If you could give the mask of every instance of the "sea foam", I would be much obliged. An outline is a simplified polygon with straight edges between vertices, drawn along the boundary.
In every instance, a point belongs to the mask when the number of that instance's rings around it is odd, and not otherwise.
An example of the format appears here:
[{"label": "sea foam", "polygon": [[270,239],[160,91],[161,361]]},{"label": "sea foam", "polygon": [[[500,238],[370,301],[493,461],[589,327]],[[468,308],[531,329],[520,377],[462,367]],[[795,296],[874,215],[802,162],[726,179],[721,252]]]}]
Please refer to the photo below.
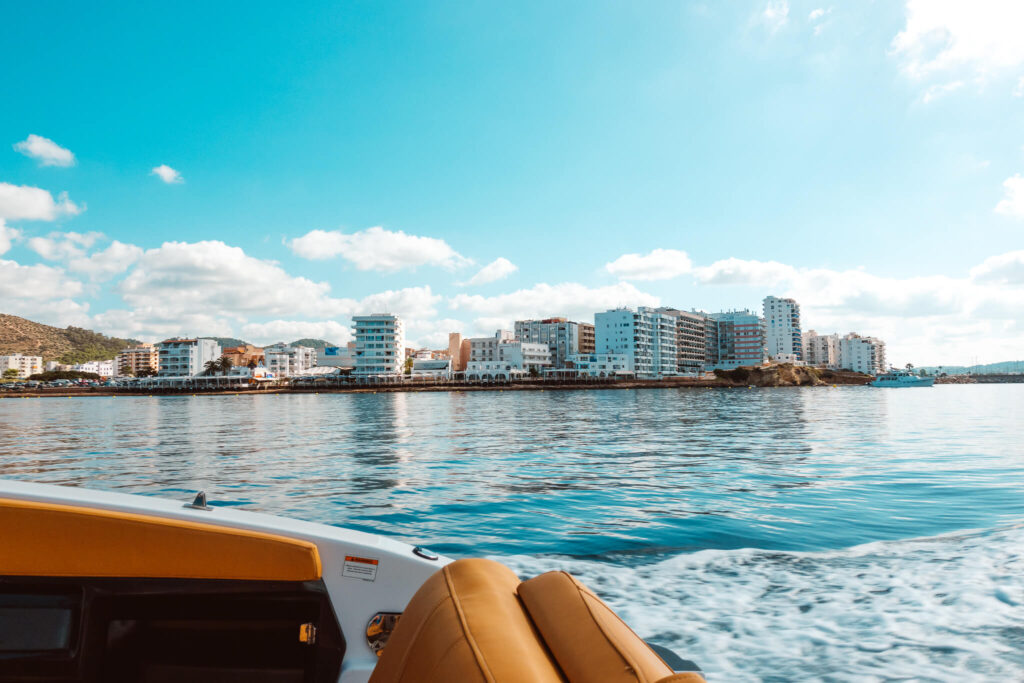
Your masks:
[{"label": "sea foam", "polygon": [[525,576],[553,569],[568,570],[594,589],[644,638],[662,644],[699,663],[711,681],[783,681],[806,680],[853,681],[912,680],[945,681],[1024,680],[1024,526],[893,542],[875,542],[836,552],[782,552],[750,549],[698,551],[650,562],[621,557],[612,562],[551,556],[495,557]]}]

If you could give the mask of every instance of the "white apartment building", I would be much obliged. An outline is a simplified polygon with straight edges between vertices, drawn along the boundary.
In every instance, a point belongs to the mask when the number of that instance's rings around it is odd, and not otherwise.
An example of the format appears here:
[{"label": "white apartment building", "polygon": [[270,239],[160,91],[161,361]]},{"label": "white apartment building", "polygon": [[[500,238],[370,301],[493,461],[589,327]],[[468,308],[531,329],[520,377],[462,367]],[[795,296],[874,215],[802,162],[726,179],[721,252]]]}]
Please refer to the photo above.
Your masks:
[{"label": "white apartment building", "polygon": [[397,316],[389,314],[373,314],[364,316],[353,316],[353,325],[355,338],[354,357],[355,368],[354,374],[363,376],[384,375],[401,375],[404,369],[405,355],[405,345],[404,326],[402,320]]},{"label": "white apartment building", "polygon": [[820,335],[814,330],[810,330],[802,335],[804,359],[807,365],[828,368],[838,368],[840,340],[838,334]]},{"label": "white apartment building", "polygon": [[839,368],[845,369],[872,375],[876,375],[886,371],[885,343],[879,339],[872,337],[864,337],[852,332],[841,338],[839,346]]},{"label": "white apartment building", "polygon": [[799,304],[793,299],[768,296],[763,301],[763,312],[765,331],[765,343],[766,351],[770,359],[789,362],[803,360],[802,339],[800,312]]},{"label": "white apartment building", "polygon": [[567,360],[573,365],[579,376],[602,378],[607,377],[620,377],[634,374],[634,370],[631,357],[624,354],[576,354],[569,356]]},{"label": "white apartment building", "polygon": [[596,353],[628,356],[638,378],[658,378],[678,375],[677,340],[677,324],[674,316],[649,307],[639,307],[636,311],[626,308],[611,310],[595,314]]},{"label": "white apartment building", "polygon": [[43,372],[43,361],[42,357],[19,354],[0,355],[0,375],[4,374],[7,370],[18,370],[18,378],[25,379],[34,374]]},{"label": "white apartment building", "polygon": [[75,371],[98,374],[101,378],[107,378],[115,376],[116,364],[116,360],[112,360],[94,361],[90,361],[72,366]]},{"label": "white apartment building", "polygon": [[504,343],[509,343],[515,341],[515,336],[513,332],[505,330],[498,330],[494,335],[489,337],[469,338],[469,354],[467,362],[480,362],[491,361],[493,362],[501,360],[499,352],[499,346]]},{"label": "white apartment building", "polygon": [[565,318],[550,318],[539,320],[519,320],[514,323],[514,337],[522,342],[539,343],[547,344],[549,348],[553,367],[558,368],[565,367],[568,356],[581,353],[581,341],[586,332],[586,324],[570,321]]},{"label": "white apartment building", "polygon": [[178,377],[197,376],[203,373],[207,362],[218,359],[221,355],[221,348],[216,340],[201,338],[173,338],[156,344],[159,358],[159,364],[158,377]]},{"label": "white apartment building", "polygon": [[280,344],[264,347],[264,366],[269,373],[278,378],[302,375],[310,371],[317,363],[317,350],[310,347]]}]

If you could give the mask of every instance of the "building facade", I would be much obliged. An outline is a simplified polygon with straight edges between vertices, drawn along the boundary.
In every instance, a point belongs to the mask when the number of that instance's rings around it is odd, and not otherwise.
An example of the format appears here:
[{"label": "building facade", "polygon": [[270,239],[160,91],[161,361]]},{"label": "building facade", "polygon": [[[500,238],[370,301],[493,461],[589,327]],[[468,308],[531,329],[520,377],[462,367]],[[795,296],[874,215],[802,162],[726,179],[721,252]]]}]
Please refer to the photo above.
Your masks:
[{"label": "building facade", "polygon": [[513,332],[505,330],[498,330],[492,337],[486,337],[472,338],[468,339],[469,345],[469,354],[467,360],[467,368],[469,362],[496,362],[501,360],[499,353],[499,345],[515,341],[515,336]]},{"label": "building facade", "polygon": [[18,378],[25,379],[34,374],[43,372],[43,361],[42,357],[19,354],[0,355],[0,376],[9,370],[18,370]]},{"label": "building facade", "polygon": [[[525,342],[546,344],[550,351],[552,366],[556,368],[563,368],[566,364],[567,357],[581,352],[581,327],[588,324],[570,321],[565,318],[549,318],[541,320],[524,320],[516,321],[514,325],[514,334],[516,339]],[[593,325],[588,328],[591,341],[593,337]]]},{"label": "building facade", "polygon": [[233,367],[257,367],[265,364],[265,353],[263,348],[247,344],[242,346],[228,347],[224,348],[221,354],[232,362]]},{"label": "building facade", "polygon": [[340,347],[327,346],[316,351],[316,365],[322,367],[355,368],[355,342],[349,342],[346,346]]},{"label": "building facade", "polygon": [[850,333],[841,338],[839,345],[839,368],[845,369],[872,375],[877,375],[886,371],[885,343],[881,340],[873,337],[863,337],[855,333]]},{"label": "building facade", "polygon": [[706,331],[708,322],[705,314],[697,312],[691,312],[670,308],[658,308],[657,311],[674,318],[676,326],[676,355],[677,373],[681,375],[699,375],[704,371],[707,356]]},{"label": "building facade", "polygon": [[807,365],[834,369],[839,367],[839,355],[840,339],[838,334],[820,335],[814,330],[810,330],[803,335],[803,345],[804,358]]},{"label": "building facade", "polygon": [[595,325],[590,323],[582,322],[578,322],[579,334],[579,354],[591,354],[595,353],[596,347],[596,340]]},{"label": "building facade", "polygon": [[415,358],[412,365],[411,372],[412,379],[425,379],[446,380],[451,377],[452,369],[452,365],[451,360],[447,359],[419,358]]},{"label": "building facade", "polygon": [[120,376],[137,376],[141,373],[146,374],[157,373],[159,366],[159,354],[157,348],[151,344],[142,344],[138,346],[124,349],[116,356],[116,374]]},{"label": "building facade", "polygon": [[405,355],[405,347],[404,324],[398,316],[387,314],[373,314],[364,316],[356,316],[352,317],[355,338],[354,357],[354,374],[363,376],[384,375],[401,375],[404,369]]},{"label": "building facade", "polygon": [[162,377],[173,377],[196,376],[203,372],[207,362],[217,360],[221,354],[221,348],[216,340],[200,338],[173,338],[156,344],[159,360],[158,375]]},{"label": "building facade", "polygon": [[297,376],[307,373],[317,365],[317,353],[315,348],[280,344],[264,347],[264,365],[268,373],[278,378]]},{"label": "building facade", "polygon": [[765,340],[763,319],[749,310],[738,310],[707,314],[706,333],[706,369],[730,369],[742,366],[759,366],[765,363]]},{"label": "building facade", "polygon": [[116,370],[116,359],[109,360],[90,361],[72,366],[75,371],[97,374],[102,378],[114,377]]},{"label": "building facade", "polygon": [[609,310],[595,315],[596,353],[628,356],[638,378],[658,378],[678,375],[677,341],[677,324],[674,316],[649,307],[639,307],[636,311],[626,308]]},{"label": "building facade", "polygon": [[793,299],[768,296],[763,301],[763,312],[765,331],[765,347],[769,358],[787,362],[803,360],[801,320],[799,304]]},{"label": "building facade", "polygon": [[583,353],[570,356],[567,360],[576,371],[577,376],[600,378],[607,378],[631,376],[635,374],[633,369],[632,360],[627,354],[609,354]]}]

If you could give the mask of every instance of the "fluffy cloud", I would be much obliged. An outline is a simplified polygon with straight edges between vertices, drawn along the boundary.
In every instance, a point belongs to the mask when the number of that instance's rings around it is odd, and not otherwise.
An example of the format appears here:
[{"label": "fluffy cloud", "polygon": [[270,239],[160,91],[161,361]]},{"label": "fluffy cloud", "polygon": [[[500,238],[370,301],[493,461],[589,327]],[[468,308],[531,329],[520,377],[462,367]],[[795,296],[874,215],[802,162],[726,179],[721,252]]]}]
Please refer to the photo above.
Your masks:
[{"label": "fluffy cloud", "polygon": [[995,207],[996,212],[1002,214],[1018,218],[1024,218],[1024,178],[1020,174],[1016,174],[1003,182],[1004,192],[1005,196]]},{"label": "fluffy cloud", "polygon": [[1007,329],[1007,325],[1024,317],[1024,291],[1019,285],[1024,278],[1024,252],[1011,252],[988,259],[971,271],[968,277],[933,276],[904,278],[882,277],[859,270],[838,271],[829,269],[799,268],[776,262],[730,259],[693,269],[699,283],[711,285],[740,285],[795,298],[801,303],[803,327],[826,331],[856,331],[881,337],[887,341],[891,359],[903,362],[909,360],[919,364],[938,364],[976,356],[993,361],[1019,356],[1019,334]]},{"label": "fluffy cloud", "polygon": [[634,254],[624,254],[617,259],[605,265],[605,270],[623,280],[645,280],[649,281],[671,279],[690,272],[692,268],[692,262],[685,251],[669,249],[654,249],[648,255]]},{"label": "fluffy cloud", "polygon": [[450,270],[473,263],[449,246],[444,240],[407,234],[401,231],[390,231],[378,226],[353,233],[338,231],[313,230],[302,236],[291,240],[288,245],[296,255],[309,259],[325,259],[340,257],[352,263],[359,270],[375,270],[389,272],[425,265],[439,266]]},{"label": "fluffy cloud", "polygon": [[825,15],[826,11],[822,8],[816,8],[809,13],[808,18],[809,21],[814,22],[820,19]]},{"label": "fluffy cloud", "polygon": [[1024,63],[1024,41],[1020,37],[1020,28],[1024,23],[1024,3],[1001,0],[978,0],[968,3],[957,0],[906,0],[906,25],[893,40],[892,49],[902,60],[905,73],[916,79],[951,73],[985,79],[1000,71],[1016,67]]},{"label": "fluffy cloud", "polygon": [[68,167],[75,164],[75,155],[69,150],[62,147],[50,139],[31,133],[26,139],[13,145],[15,150],[29,157],[38,160],[41,166],[49,166]]},{"label": "fluffy cloud", "polygon": [[492,333],[496,327],[508,327],[517,319],[563,316],[581,320],[592,320],[594,312],[624,306],[634,307],[640,305],[659,306],[659,297],[640,291],[630,283],[621,282],[615,285],[593,288],[577,283],[564,283],[553,285],[542,283],[527,289],[521,289],[510,293],[488,297],[477,295],[459,294],[449,300],[450,308],[481,314],[476,321],[476,331],[482,333]]},{"label": "fluffy cloud", "polygon": [[703,284],[722,285],[737,285],[774,286],[790,279],[795,275],[796,271],[793,267],[774,261],[763,262],[729,258],[714,262],[709,266],[694,268],[694,274],[698,282]]},{"label": "fluffy cloud", "polygon": [[288,342],[303,338],[309,338],[322,339],[342,346],[352,340],[352,332],[350,327],[334,321],[302,321],[274,320],[263,323],[252,323],[242,326],[242,337],[257,344],[268,344],[278,342]]},{"label": "fluffy cloud", "polygon": [[179,172],[173,168],[165,164],[161,164],[151,170],[151,175],[157,175],[164,183],[171,184],[179,184],[185,181]]},{"label": "fluffy cloud", "polygon": [[518,270],[517,266],[507,259],[503,257],[499,257],[479,270],[476,274],[467,281],[462,283],[457,283],[461,286],[473,286],[485,284],[497,281],[507,277]]},{"label": "fluffy cloud", "polygon": [[782,28],[788,21],[789,7],[787,0],[769,0],[762,13],[761,17],[766,26],[773,32],[775,32]]},{"label": "fluffy cloud", "polygon": [[974,281],[982,283],[994,283],[1014,285],[1024,285],[1024,249],[990,257],[969,272]]},{"label": "fluffy cloud", "polygon": [[958,90],[964,85],[964,81],[958,80],[952,82],[933,85],[927,88],[922,97],[922,102],[926,104]]},{"label": "fluffy cloud", "polygon": [[143,251],[140,247],[115,240],[105,249],[86,256],[72,257],[68,264],[69,271],[85,273],[92,279],[97,281],[108,280],[124,272],[141,257]]},{"label": "fluffy cloud", "polygon": [[11,249],[13,242],[18,240],[21,238],[22,234],[20,230],[6,226],[3,220],[0,218],[0,255],[4,254]]},{"label": "fluffy cloud", "polygon": [[89,323],[88,305],[74,301],[73,297],[80,295],[84,289],[81,283],[68,277],[62,269],[42,264],[32,265],[23,265],[14,261],[0,259],[0,311],[29,318],[35,321],[62,326],[71,324],[82,325]]},{"label": "fluffy cloud", "polygon": [[15,220],[37,220],[52,221],[62,216],[78,215],[85,207],[74,204],[68,197],[66,192],[60,194],[56,200],[49,192],[43,189],[29,186],[20,186],[0,181],[0,219]]},{"label": "fluffy cloud", "polygon": [[102,233],[94,232],[85,233],[69,232],[55,232],[43,237],[34,237],[28,240],[28,247],[47,260],[63,260],[80,258],[99,240],[103,238]]}]

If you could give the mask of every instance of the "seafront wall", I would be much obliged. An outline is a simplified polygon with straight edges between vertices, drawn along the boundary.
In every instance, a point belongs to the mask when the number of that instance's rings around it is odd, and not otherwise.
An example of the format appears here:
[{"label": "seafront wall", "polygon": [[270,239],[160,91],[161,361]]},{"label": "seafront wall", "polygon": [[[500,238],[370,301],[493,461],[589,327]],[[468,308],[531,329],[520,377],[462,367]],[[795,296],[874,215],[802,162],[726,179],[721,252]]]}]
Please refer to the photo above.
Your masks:
[{"label": "seafront wall", "polygon": [[509,382],[404,382],[363,385],[348,384],[334,385],[326,383],[303,386],[290,386],[244,389],[142,389],[114,387],[70,388],[53,388],[0,392],[0,398],[50,397],[197,395],[363,393],[474,391],[540,391],[611,390],[669,388],[732,388],[753,386],[758,387],[865,385],[873,378],[859,373],[824,371],[806,368],[795,368],[791,371],[778,372],[771,369],[741,369],[716,373],[715,378],[668,378],[657,380],[529,380]]}]

